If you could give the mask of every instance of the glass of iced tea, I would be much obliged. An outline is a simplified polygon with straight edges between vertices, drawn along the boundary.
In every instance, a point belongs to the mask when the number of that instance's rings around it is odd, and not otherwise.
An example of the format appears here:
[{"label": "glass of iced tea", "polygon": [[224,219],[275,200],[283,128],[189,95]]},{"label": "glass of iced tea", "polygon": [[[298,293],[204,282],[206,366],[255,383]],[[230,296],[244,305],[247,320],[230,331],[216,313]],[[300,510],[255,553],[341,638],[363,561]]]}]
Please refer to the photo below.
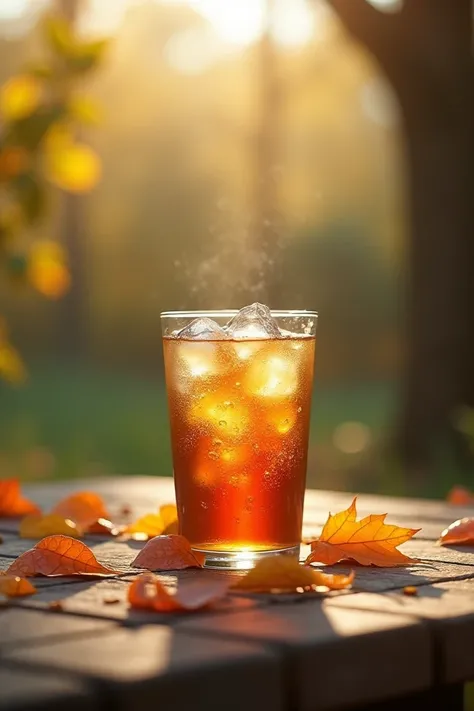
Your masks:
[{"label": "glass of iced tea", "polygon": [[189,540],[193,548],[206,554],[206,567],[234,569],[250,568],[263,556],[278,554],[298,555],[301,538],[314,362],[317,313],[309,311],[272,311],[259,303],[237,311],[195,312],[166,312],[161,315],[175,483],[180,533]]}]

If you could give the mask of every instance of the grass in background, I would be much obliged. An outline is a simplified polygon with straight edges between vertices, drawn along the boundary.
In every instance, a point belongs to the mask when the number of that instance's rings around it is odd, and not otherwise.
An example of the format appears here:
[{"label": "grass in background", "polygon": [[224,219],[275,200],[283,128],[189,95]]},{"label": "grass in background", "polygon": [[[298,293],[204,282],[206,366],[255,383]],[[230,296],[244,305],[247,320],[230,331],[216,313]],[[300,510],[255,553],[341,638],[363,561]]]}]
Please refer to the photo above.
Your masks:
[{"label": "grass in background", "polygon": [[[43,367],[32,371],[29,382],[23,387],[16,389],[0,384],[0,474],[14,473],[26,478],[68,478],[101,474],[142,475],[172,475],[166,399],[163,383],[122,374],[113,374],[81,369]],[[314,399],[310,448],[311,474],[314,460],[321,459],[329,477],[322,477],[325,485],[340,488],[346,483],[341,475],[367,445],[379,436],[389,422],[393,408],[393,391],[388,385],[369,385],[349,388],[316,388]],[[320,476],[310,477],[309,485],[317,485]]]},{"label": "grass in background", "polygon": [[[15,389],[0,382],[0,477],[19,476],[25,479],[68,478],[107,475],[172,475],[166,397],[162,380],[145,379],[129,375],[58,366],[33,369],[28,384]],[[389,384],[380,383],[341,387],[316,387],[314,392],[307,486],[331,489],[365,491],[394,495],[417,494],[427,496],[444,496],[453,483],[462,483],[448,461],[440,461],[439,471],[417,488],[407,478],[403,469],[381,456],[382,444],[394,415],[396,390]]]}]

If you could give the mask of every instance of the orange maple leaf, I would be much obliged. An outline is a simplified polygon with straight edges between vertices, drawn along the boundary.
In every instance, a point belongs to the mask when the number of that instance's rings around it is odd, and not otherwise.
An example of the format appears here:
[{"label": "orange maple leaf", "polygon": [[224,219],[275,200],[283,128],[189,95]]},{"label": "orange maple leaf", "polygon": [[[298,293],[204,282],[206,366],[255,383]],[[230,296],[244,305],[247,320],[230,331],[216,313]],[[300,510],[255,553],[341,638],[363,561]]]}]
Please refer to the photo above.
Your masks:
[{"label": "orange maple leaf", "polygon": [[7,479],[0,481],[0,517],[19,517],[40,512],[39,507],[35,504],[21,495],[20,482],[16,479]]},{"label": "orange maple leaf", "polygon": [[474,495],[471,491],[466,488],[462,486],[454,486],[449,492],[447,496],[447,502],[456,505],[474,505]]},{"label": "orange maple leaf", "polygon": [[144,568],[150,570],[178,570],[190,567],[202,567],[204,560],[204,555],[192,551],[190,544],[183,536],[170,534],[158,536],[150,540],[140,552],[131,565],[138,568]]},{"label": "orange maple leaf", "polygon": [[220,599],[225,595],[230,586],[230,582],[227,578],[207,580],[194,580],[180,583],[176,594],[170,593],[157,576],[151,573],[144,573],[137,577],[130,586],[128,594],[128,599],[132,608],[151,610],[161,612],[194,611],[208,606]]},{"label": "orange maple leaf", "polygon": [[0,593],[8,597],[17,597],[35,594],[37,590],[27,579],[13,575],[0,575]]},{"label": "orange maple leaf", "polygon": [[269,557],[261,560],[242,578],[232,588],[252,592],[295,592],[302,589],[307,590],[322,587],[333,589],[342,589],[350,587],[354,578],[353,571],[348,575],[332,575],[323,573],[300,564],[296,559],[282,555]]},{"label": "orange maple leaf", "polygon": [[100,519],[108,520],[111,518],[106,508],[102,498],[96,493],[88,491],[74,493],[62,500],[52,509],[51,513],[56,514],[72,521],[83,531],[87,531]]},{"label": "orange maple leaf", "polygon": [[7,570],[7,574],[28,577],[37,575],[52,576],[91,575],[98,576],[115,574],[116,572],[102,565],[98,562],[90,548],[77,539],[62,535],[53,535],[45,538],[38,542],[35,546],[18,557]]},{"label": "orange maple leaf", "polygon": [[469,545],[474,546],[474,518],[470,517],[457,520],[445,529],[442,532],[439,541],[440,545],[456,545],[454,544],[470,546]]},{"label": "orange maple leaf", "polygon": [[330,514],[319,538],[311,543],[311,552],[306,560],[306,564],[317,562],[331,565],[343,560],[351,559],[364,566],[373,565],[381,567],[394,567],[417,562],[399,551],[397,547],[411,538],[419,529],[402,528],[397,526],[385,524],[386,514],[367,516],[357,522],[356,496],[349,508],[335,515]]}]

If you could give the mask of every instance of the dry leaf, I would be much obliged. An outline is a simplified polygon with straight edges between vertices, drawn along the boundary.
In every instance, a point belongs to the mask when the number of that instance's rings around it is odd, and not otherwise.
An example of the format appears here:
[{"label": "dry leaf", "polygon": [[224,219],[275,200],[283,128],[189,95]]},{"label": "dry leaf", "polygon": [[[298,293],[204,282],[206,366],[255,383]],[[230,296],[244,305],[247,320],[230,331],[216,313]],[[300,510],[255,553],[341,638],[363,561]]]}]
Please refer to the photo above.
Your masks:
[{"label": "dry leaf", "polygon": [[444,530],[442,532],[439,541],[440,545],[459,545],[474,546],[474,518],[470,517],[457,520]]},{"label": "dry leaf", "polygon": [[140,540],[146,540],[161,535],[178,534],[177,508],[175,504],[161,505],[158,513],[153,513],[147,514],[141,517],[136,521],[126,526],[124,533]]},{"label": "dry leaf", "polygon": [[471,491],[466,488],[462,486],[454,486],[449,492],[447,496],[447,502],[456,505],[474,505],[474,495]]},{"label": "dry leaf", "polygon": [[39,507],[35,504],[27,499],[22,497],[18,479],[7,479],[0,481],[0,517],[18,517],[40,512]]},{"label": "dry leaf", "polygon": [[93,492],[87,491],[74,493],[61,501],[52,509],[52,513],[59,515],[76,523],[79,528],[83,529],[87,529],[100,519],[104,519],[109,520],[111,517],[107,510],[101,497]]},{"label": "dry leaf", "polygon": [[163,535],[151,539],[135,559],[131,565],[138,568],[144,568],[150,570],[178,570],[190,567],[202,567],[204,560],[204,555],[193,552],[187,539],[179,535]]},{"label": "dry leaf", "polygon": [[164,504],[166,505],[161,505],[159,509],[159,513],[163,521],[165,528],[176,522],[178,518],[177,512],[177,508],[175,504]]},{"label": "dry leaf", "polygon": [[373,565],[381,567],[392,567],[411,564],[417,561],[406,556],[399,551],[397,547],[411,538],[419,529],[402,528],[397,526],[385,524],[386,514],[376,515],[370,515],[357,522],[356,497],[348,509],[334,515],[330,514],[318,540],[312,542],[311,547],[312,551],[306,560],[306,564],[317,562],[330,565],[343,560],[353,560],[362,565]]},{"label": "dry leaf", "polygon": [[56,514],[50,514],[48,515],[33,515],[27,516],[21,521],[20,525],[19,534],[20,538],[33,539],[40,539],[52,535],[58,534],[67,535],[73,537],[80,537],[80,532],[75,523]]},{"label": "dry leaf", "polygon": [[114,525],[109,519],[99,518],[90,525],[87,528],[85,532],[89,534],[117,536],[121,531],[122,527]]},{"label": "dry leaf", "polygon": [[353,571],[348,575],[330,575],[300,564],[295,558],[281,555],[262,559],[246,575],[232,586],[236,590],[252,592],[294,592],[307,589],[313,589],[322,586],[332,589],[344,589],[350,587],[354,578]]},{"label": "dry leaf", "polygon": [[9,574],[0,576],[0,594],[6,595],[8,597],[17,597],[35,594],[37,590],[29,581],[21,577]]},{"label": "dry leaf", "polygon": [[123,533],[133,536],[139,534],[141,540],[146,540],[146,538],[152,538],[160,535],[163,533],[165,526],[164,522],[160,514],[147,514],[133,523],[126,526]]},{"label": "dry leaf", "polygon": [[136,578],[129,588],[128,599],[132,608],[161,612],[194,611],[208,606],[222,598],[229,589],[230,582],[227,578],[208,580],[194,580],[181,583],[176,594],[170,593],[164,585],[160,582],[159,578],[151,573],[144,573]]},{"label": "dry leaf", "polygon": [[99,564],[91,549],[80,541],[73,538],[61,535],[54,535],[45,538],[37,543],[34,547],[17,558],[7,570],[8,574],[28,577],[37,575],[52,576],[91,575],[98,576],[114,574],[117,572]]}]

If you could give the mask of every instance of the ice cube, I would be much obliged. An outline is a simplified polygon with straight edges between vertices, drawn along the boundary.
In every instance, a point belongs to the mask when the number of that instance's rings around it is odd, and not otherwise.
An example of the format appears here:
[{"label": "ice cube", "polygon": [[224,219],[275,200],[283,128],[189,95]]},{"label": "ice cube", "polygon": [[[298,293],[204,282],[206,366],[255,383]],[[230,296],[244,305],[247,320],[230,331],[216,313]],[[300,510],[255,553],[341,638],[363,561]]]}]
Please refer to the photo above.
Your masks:
[{"label": "ice cube", "polygon": [[228,336],[222,327],[219,326],[216,322],[209,318],[206,317],[196,318],[196,319],[175,334],[176,337],[180,339],[197,340],[222,340],[228,338]]},{"label": "ice cube", "polygon": [[228,323],[225,328],[226,332],[231,338],[242,339],[280,338],[281,334],[276,321],[272,316],[269,308],[259,303],[255,303],[241,309]]}]

